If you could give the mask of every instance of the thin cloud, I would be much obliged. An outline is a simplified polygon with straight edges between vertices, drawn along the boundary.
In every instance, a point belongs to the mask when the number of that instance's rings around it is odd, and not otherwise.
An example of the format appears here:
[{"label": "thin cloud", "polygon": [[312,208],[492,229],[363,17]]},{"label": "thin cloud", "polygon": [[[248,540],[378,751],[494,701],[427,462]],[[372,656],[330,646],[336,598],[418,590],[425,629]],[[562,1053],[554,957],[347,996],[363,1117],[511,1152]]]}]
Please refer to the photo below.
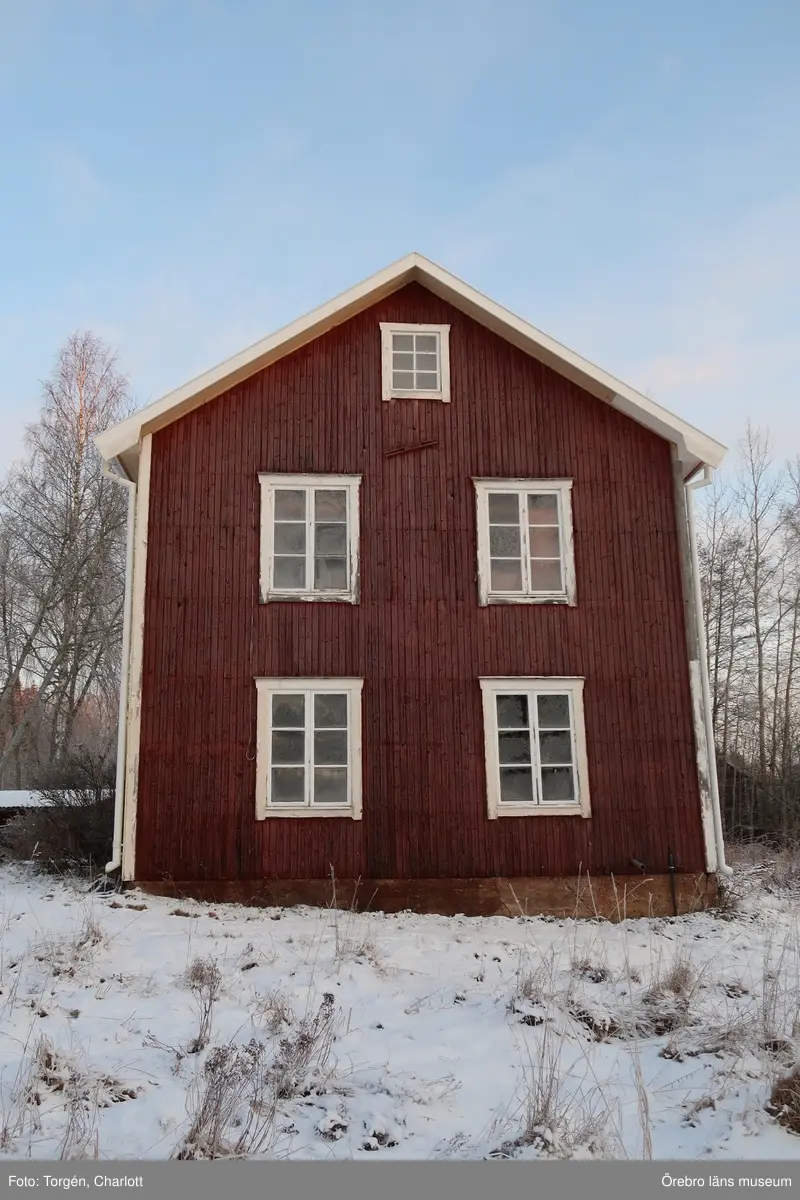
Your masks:
[{"label": "thin cloud", "polygon": [[98,172],[86,157],[67,145],[55,144],[47,147],[45,151],[46,168],[53,200],[61,212],[66,212],[72,216],[79,215],[85,218],[91,217],[110,194],[110,189]]},{"label": "thin cloud", "polygon": [[[800,373],[800,334],[796,322],[800,292],[800,192],[792,187],[767,200],[718,211],[712,220],[706,207],[667,212],[673,198],[632,180],[629,149],[617,156],[602,147],[573,147],[551,161],[512,169],[476,203],[456,217],[443,237],[444,253],[479,286],[563,342],[723,440],[735,441],[748,414],[757,412],[795,452],[800,448],[800,423],[796,381]],[[724,184],[723,156],[718,164]]]}]

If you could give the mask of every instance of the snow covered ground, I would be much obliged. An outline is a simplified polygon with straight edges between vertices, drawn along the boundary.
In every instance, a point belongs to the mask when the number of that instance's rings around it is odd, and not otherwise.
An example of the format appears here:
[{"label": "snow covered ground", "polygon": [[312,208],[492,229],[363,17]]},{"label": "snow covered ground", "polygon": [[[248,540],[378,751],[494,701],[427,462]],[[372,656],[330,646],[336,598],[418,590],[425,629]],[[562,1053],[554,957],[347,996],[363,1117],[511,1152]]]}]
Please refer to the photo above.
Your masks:
[{"label": "snow covered ground", "polygon": [[799,1158],[800,1139],[765,1110],[774,1080],[793,1066],[800,1043],[799,900],[790,890],[752,885],[739,913],[623,922],[367,915],[308,909],[255,909],[159,899],[135,893],[102,896],[7,865],[0,870],[0,1146],[9,1156],[159,1158],[233,1152],[297,1158],[480,1158],[496,1154],[676,1158]]}]

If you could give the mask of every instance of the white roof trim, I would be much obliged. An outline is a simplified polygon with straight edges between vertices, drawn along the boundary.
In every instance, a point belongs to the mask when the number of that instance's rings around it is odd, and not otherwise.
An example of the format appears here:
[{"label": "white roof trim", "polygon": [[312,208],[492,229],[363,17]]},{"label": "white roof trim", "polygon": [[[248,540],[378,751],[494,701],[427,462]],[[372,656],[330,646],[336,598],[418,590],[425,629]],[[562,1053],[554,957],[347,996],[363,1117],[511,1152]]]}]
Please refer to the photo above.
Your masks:
[{"label": "white roof trim", "polygon": [[106,462],[118,457],[129,470],[134,467],[142,434],[162,427],[351,317],[415,279],[494,332],[677,446],[680,460],[689,472],[704,463],[716,467],[727,452],[724,446],[548,336],[421,255],[414,252],[149,405],[98,436],[94,441]]}]

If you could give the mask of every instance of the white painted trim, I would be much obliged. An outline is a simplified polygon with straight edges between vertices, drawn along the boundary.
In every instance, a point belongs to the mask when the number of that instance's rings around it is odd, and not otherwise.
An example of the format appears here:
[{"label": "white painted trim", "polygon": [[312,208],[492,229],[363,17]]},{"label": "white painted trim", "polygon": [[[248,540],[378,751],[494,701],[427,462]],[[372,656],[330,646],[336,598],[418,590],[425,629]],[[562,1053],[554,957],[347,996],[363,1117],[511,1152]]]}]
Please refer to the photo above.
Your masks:
[{"label": "white painted trim", "polygon": [[711,797],[708,744],[703,715],[702,682],[700,663],[695,659],[689,660],[690,689],[701,807],[701,820],[703,835],[705,864],[707,872],[714,873],[717,868],[716,841],[713,818],[713,807]]},{"label": "white painted trim", "polygon": [[[260,538],[260,599],[262,603],[292,601],[358,603],[360,586],[360,493],[361,475],[334,475],[263,473],[259,475],[261,495]],[[307,488],[344,489],[347,493],[347,521],[348,543],[347,548],[349,587],[342,591],[276,590],[273,585],[273,568],[274,492],[276,488]],[[307,507],[307,520],[313,523],[313,517]],[[313,554],[313,548],[307,544],[306,555]]]},{"label": "white painted trim", "polygon": [[106,874],[121,868],[123,835],[124,796],[125,788],[128,700],[130,665],[130,638],[132,603],[133,568],[135,540],[137,485],[126,476],[120,465],[116,469],[106,465],[103,472],[116,483],[127,490],[126,559],[124,582],[123,617],[119,694],[114,815],[111,858],[105,867]]},{"label": "white painted trim", "polygon": [[135,879],[135,841],[136,835],[141,721],[145,602],[152,436],[146,433],[142,441],[138,482],[131,610],[131,644],[126,746],[126,765],[122,857],[122,881]]},{"label": "white painted trim", "polygon": [[696,604],[688,515],[686,486],[682,466],[673,448],[673,495],[676,512],[676,527],[683,598],[683,606],[697,777],[706,872],[716,872],[716,843],[713,822],[709,757],[703,705]]},{"label": "white painted trim", "polygon": [[[480,681],[482,696],[484,724],[484,744],[487,790],[487,815],[490,820],[507,817],[550,816],[591,817],[588,762],[583,701],[584,678],[579,677],[482,677]],[[567,805],[529,804],[511,806],[500,802],[500,785],[495,697],[499,694],[521,694],[536,695],[546,693],[567,693],[570,697],[574,758],[575,781],[578,793],[578,803]],[[534,750],[538,756],[538,745]]]},{"label": "white painted trim", "polygon": [[[257,820],[292,818],[310,819],[336,817],[362,820],[362,705],[363,679],[358,678],[286,677],[277,678],[257,677],[255,681],[257,692],[256,769],[256,787],[255,804]],[[271,742],[270,733],[270,699],[277,693],[288,693],[298,691],[323,692],[345,692],[348,696],[348,772],[351,801],[346,807],[307,807],[291,809],[270,805],[268,799]]]},{"label": "white painted trim", "polygon": [[706,465],[701,479],[687,483],[685,488],[688,529],[691,557],[693,591],[704,721],[705,725],[713,826],[718,874],[728,877],[733,874],[732,868],[726,863],[717,771],[707,650],[703,614],[702,593],[693,494],[696,488],[711,484],[711,469]]},{"label": "white painted trim", "polygon": [[[569,479],[497,479],[473,478],[476,496],[477,554],[479,605],[506,604],[565,604],[573,607],[577,605],[573,521],[571,499],[573,481]],[[492,592],[491,587],[491,573],[488,510],[488,497],[490,492],[510,492],[520,496],[531,493],[556,495],[558,499],[563,588],[553,592]],[[528,572],[525,564],[527,549],[527,525],[521,518],[523,580]]]},{"label": "white painted trim", "polygon": [[[450,325],[416,324],[397,322],[381,322],[382,399],[386,401],[401,399],[436,400],[449,403],[451,399],[449,339]],[[404,333],[439,334],[439,368],[441,387],[438,391],[421,391],[413,389],[397,389],[393,388],[392,333]]]},{"label": "white painted trim", "polygon": [[648,428],[677,445],[686,471],[702,464],[719,465],[727,448],[526,322],[420,254],[412,253],[196,378],[159,399],[94,439],[105,461],[121,455],[135,456],[142,434],[170,422],[192,408],[212,398],[411,282],[417,281],[494,332]]}]

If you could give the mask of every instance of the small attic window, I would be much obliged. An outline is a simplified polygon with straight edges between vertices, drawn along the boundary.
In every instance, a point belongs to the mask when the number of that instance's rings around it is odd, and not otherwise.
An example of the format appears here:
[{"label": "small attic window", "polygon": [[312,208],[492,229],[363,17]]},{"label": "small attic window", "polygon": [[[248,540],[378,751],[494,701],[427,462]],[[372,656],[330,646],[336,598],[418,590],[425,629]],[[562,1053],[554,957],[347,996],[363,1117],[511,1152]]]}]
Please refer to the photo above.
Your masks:
[{"label": "small attic window", "polygon": [[426,325],[381,323],[382,367],[382,387],[383,401],[398,398],[433,399],[450,402],[449,345],[449,325]]}]

